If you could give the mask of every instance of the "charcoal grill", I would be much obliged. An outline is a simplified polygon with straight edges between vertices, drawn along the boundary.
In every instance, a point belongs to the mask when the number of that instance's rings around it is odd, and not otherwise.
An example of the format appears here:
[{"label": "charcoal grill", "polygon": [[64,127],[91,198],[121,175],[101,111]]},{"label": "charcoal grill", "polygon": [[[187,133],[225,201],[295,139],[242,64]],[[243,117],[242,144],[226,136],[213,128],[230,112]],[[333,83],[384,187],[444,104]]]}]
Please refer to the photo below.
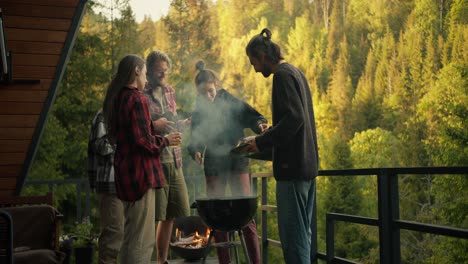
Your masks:
[{"label": "charcoal grill", "polygon": [[[248,264],[252,263],[251,262],[248,255],[242,229],[252,220],[257,208],[257,196],[242,196],[238,197],[214,198],[206,198],[196,199],[196,202],[191,206],[197,208],[198,213],[205,224],[212,229],[209,236],[207,247],[213,246],[230,247],[238,245],[233,242],[219,243],[222,245],[211,244],[212,239],[215,231],[224,231],[232,234],[237,232]],[[206,254],[201,262],[204,263],[206,259]]]}]

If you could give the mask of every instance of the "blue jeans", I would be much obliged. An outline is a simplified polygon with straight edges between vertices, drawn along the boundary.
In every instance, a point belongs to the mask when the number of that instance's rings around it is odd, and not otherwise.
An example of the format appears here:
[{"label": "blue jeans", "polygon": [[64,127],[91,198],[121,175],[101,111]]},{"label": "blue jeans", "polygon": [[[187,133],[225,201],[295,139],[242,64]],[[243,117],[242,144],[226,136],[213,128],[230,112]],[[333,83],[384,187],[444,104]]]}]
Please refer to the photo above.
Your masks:
[{"label": "blue jeans", "polygon": [[277,209],[279,233],[284,259],[287,264],[301,264],[310,263],[311,243],[311,231],[310,227],[311,223],[315,193],[315,179],[311,181],[277,181],[276,190]]}]

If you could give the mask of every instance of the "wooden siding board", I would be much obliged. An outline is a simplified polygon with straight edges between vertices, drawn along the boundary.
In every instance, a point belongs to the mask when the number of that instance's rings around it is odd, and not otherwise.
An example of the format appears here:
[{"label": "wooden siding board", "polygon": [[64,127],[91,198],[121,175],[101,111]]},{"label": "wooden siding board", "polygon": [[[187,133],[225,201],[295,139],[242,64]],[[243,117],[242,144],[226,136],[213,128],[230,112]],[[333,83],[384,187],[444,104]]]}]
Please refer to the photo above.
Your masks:
[{"label": "wooden siding board", "polygon": [[0,176],[1,178],[12,177],[16,178],[19,174],[22,166],[18,165],[0,165]]},{"label": "wooden siding board", "polygon": [[56,69],[56,67],[36,66],[23,66],[13,65],[12,70],[13,68],[12,74],[13,72],[13,79],[52,79]]},{"label": "wooden siding board", "polygon": [[0,153],[16,152],[25,153],[28,149],[31,140],[0,140]]},{"label": "wooden siding board", "polygon": [[14,189],[14,188],[16,184],[16,179],[14,178],[0,178],[0,189],[3,190],[7,190]]},{"label": "wooden siding board", "polygon": [[25,29],[5,28],[5,36],[7,40],[14,41],[28,41],[47,42],[60,43],[64,43],[67,33],[66,31],[55,31],[45,30],[29,29]]},{"label": "wooden siding board", "polygon": [[39,83],[30,84],[22,83],[15,83],[7,85],[1,84],[0,86],[0,90],[4,90],[7,91],[12,90],[16,91],[25,90],[32,91],[39,90],[48,91],[52,81],[51,79],[41,79]]},{"label": "wooden siding board", "polygon": [[61,19],[43,18],[35,17],[13,16],[4,16],[4,28],[11,28],[34,29],[52,30],[61,31],[66,31],[69,29],[71,22],[69,19]]},{"label": "wooden siding board", "polygon": [[70,19],[74,16],[75,8],[71,7],[51,6],[40,5],[15,3],[10,3],[0,2],[3,14],[7,16],[19,16],[32,17],[55,18]]},{"label": "wooden siding board", "polygon": [[19,165],[23,164],[26,154],[27,153],[0,153],[0,165]]},{"label": "wooden siding board", "polygon": [[0,190],[0,197],[5,196],[14,196],[15,194],[16,193],[12,190]]},{"label": "wooden siding board", "polygon": [[39,116],[40,115],[0,115],[0,128],[33,128],[36,126]]},{"label": "wooden siding board", "polygon": [[35,90],[4,90],[0,89],[0,102],[44,102],[47,95],[47,91]]},{"label": "wooden siding board", "polygon": [[49,66],[56,67],[57,64],[59,59],[59,55],[55,55],[33,54],[13,54],[13,65],[32,66]]},{"label": "wooden siding board", "polygon": [[28,41],[12,41],[7,39],[6,43],[7,49],[13,53],[13,55],[22,53],[29,54],[43,54],[60,55],[63,47],[63,43],[46,42]]},{"label": "wooden siding board", "polygon": [[28,102],[4,102],[0,104],[0,115],[13,115],[20,114],[18,115],[25,114],[31,114],[36,115],[40,114],[41,111],[43,106],[43,103]]},{"label": "wooden siding board", "polygon": [[2,128],[0,132],[0,140],[28,140],[32,139],[32,136],[34,132],[34,128]]},{"label": "wooden siding board", "polygon": [[30,0],[1,0],[0,3],[27,4],[53,6],[73,7],[76,7],[79,1],[79,0]]}]

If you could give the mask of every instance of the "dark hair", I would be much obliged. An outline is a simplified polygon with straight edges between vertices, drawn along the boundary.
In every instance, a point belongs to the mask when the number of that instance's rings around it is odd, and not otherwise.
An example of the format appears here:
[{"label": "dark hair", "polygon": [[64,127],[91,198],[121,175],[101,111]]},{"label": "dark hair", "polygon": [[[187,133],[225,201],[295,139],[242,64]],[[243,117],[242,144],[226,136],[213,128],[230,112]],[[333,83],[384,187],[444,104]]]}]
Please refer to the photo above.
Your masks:
[{"label": "dark hair", "polygon": [[147,70],[148,68],[147,74],[148,74],[154,70],[154,65],[155,67],[156,62],[163,61],[167,62],[169,68],[173,67],[172,66],[172,63],[168,55],[165,53],[161,51],[157,50],[150,52],[147,57],[146,60]]},{"label": "dark hair", "polygon": [[126,86],[134,82],[136,77],[135,68],[143,69],[145,62],[141,57],[131,54],[123,57],[119,63],[117,72],[109,84],[107,90],[105,98],[103,105],[103,110],[105,121],[106,121],[109,139],[113,143],[115,143],[116,129],[116,115],[118,110],[116,103],[121,90]]},{"label": "dark hair", "polygon": [[249,42],[246,47],[246,51],[247,55],[251,56],[258,59],[261,53],[265,54],[268,59],[273,63],[277,63],[284,58],[281,53],[281,50],[279,46],[271,40],[272,33],[269,29],[265,28],[259,34],[254,36]]},{"label": "dark hair", "polygon": [[213,83],[217,86],[219,82],[219,79],[217,75],[214,71],[209,69],[205,69],[205,65],[204,61],[201,60],[196,63],[196,68],[198,71],[197,75],[195,77],[195,83],[198,89],[199,86],[205,83]]}]

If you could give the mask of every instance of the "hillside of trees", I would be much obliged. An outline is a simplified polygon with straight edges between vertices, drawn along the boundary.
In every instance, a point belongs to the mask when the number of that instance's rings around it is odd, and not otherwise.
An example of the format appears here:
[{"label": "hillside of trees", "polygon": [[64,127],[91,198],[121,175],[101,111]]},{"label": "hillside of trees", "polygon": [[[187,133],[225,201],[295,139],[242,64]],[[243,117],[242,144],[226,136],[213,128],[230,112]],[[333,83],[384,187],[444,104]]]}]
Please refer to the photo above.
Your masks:
[{"label": "hillside of trees", "polygon": [[[87,177],[86,152],[91,120],[102,104],[106,87],[121,57],[130,52],[144,57],[153,49],[164,50],[174,60],[169,82],[176,88],[179,111],[182,115],[192,112],[195,99],[195,63],[202,58],[208,67],[218,72],[226,89],[249,103],[271,120],[270,98],[272,78],[267,79],[253,70],[245,53],[245,47],[250,38],[267,26],[273,33],[272,39],[280,45],[285,58],[304,72],[311,86],[319,140],[320,169],[439,166],[468,166],[468,4],[467,0],[244,0],[173,0],[168,14],[155,22],[148,17],[138,23],[127,0],[89,0],[76,42],[28,179],[63,179]],[[468,228],[468,179],[465,175],[445,176],[423,175],[407,177],[399,177],[401,219]],[[317,182],[317,196],[319,215],[319,250],[325,252],[325,212],[347,213],[377,218],[377,194],[375,177],[318,177]],[[468,263],[467,240],[420,234],[416,232],[401,232],[402,263]],[[336,255],[364,263],[379,263],[378,230],[372,227],[340,223],[336,228]],[[68,208],[76,198],[73,187],[63,187],[56,192],[60,210],[72,214]],[[195,176],[204,185],[203,174],[184,150],[184,171],[186,176]],[[263,161],[251,161],[251,172],[271,171],[271,164]],[[270,217],[269,232],[277,238],[276,221]],[[270,263],[281,263],[281,253],[271,252]],[[92,212],[92,221],[98,221],[95,202]],[[28,186],[24,192],[33,193],[42,190]],[[190,141],[190,133],[186,132],[184,146]],[[191,198],[202,194],[191,191]]]}]

